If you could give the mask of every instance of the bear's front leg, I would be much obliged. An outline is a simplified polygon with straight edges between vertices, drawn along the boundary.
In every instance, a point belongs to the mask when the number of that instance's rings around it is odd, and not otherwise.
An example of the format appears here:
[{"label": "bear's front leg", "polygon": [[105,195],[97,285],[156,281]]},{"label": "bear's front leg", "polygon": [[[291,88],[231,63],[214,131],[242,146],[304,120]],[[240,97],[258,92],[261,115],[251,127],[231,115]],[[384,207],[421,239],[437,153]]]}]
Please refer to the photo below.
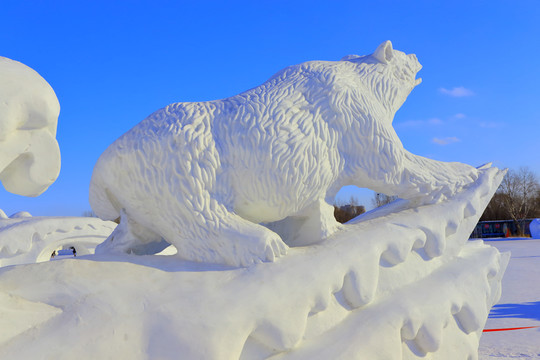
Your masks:
[{"label": "bear's front leg", "polygon": [[[287,253],[288,247],[281,239],[279,235],[262,226],[247,220],[234,213],[227,210],[225,206],[212,199],[207,192],[201,192],[200,199],[192,202],[205,205],[183,213],[180,206],[175,213],[175,217],[159,226],[164,236],[177,250],[177,257],[187,260],[199,262],[216,263],[234,266],[248,266],[252,264],[264,262],[271,262]],[[181,207],[187,207],[187,203]]]},{"label": "bear's front leg", "polygon": [[269,261],[272,262],[277,258],[287,253],[288,247],[282,240],[278,234],[262,226],[246,220],[235,214],[229,213],[228,217],[221,225],[215,239],[214,249],[220,252],[218,261],[231,265],[238,266],[247,266],[256,263]]},{"label": "bear's front leg", "polygon": [[279,221],[266,224],[269,229],[278,233],[289,246],[304,246],[316,243],[328,237],[340,228],[341,225],[335,220],[334,213],[334,207],[322,199],[319,199],[311,204],[295,215],[291,216]]}]

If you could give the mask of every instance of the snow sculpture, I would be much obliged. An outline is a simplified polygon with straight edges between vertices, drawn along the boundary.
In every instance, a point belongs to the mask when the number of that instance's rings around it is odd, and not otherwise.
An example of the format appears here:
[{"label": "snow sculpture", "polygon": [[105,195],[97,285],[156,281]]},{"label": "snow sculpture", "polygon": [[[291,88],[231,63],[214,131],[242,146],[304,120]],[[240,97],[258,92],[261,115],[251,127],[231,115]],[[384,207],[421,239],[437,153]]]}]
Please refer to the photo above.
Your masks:
[{"label": "snow sculpture", "polygon": [[9,217],[0,218],[0,267],[11,265],[28,264],[50,260],[53,251],[75,247],[78,255],[93,254],[96,246],[104,241],[116,227],[116,223],[95,218],[85,217],[32,217],[28,212],[19,212]]},{"label": "snow sculpture", "polygon": [[[90,202],[95,213],[108,221],[122,216],[122,224],[96,251],[117,251],[147,253],[150,245],[164,239],[177,248],[179,257],[190,260],[240,265],[272,260],[286,253],[288,246],[313,244],[329,236],[339,228],[333,216],[333,207],[328,204],[342,186],[352,184],[410,200],[413,205],[435,203],[451,196],[478,178],[478,170],[465,164],[439,162],[414,155],[405,150],[392,127],[393,117],[413,88],[420,83],[415,74],[422,68],[416,57],[393,49],[389,40],[380,45],[371,56],[350,55],[339,61],[312,61],[285,68],[260,86],[233,97],[209,102],[173,104],[155,112],[117,140],[102,155],[95,166],[90,189]],[[259,223],[271,223],[265,228]]]},{"label": "snow sculpture", "polygon": [[[56,95],[48,83],[35,71],[20,62],[0,57],[0,179],[6,190],[16,194],[27,196],[37,196],[46,190],[57,178],[60,168],[60,152],[55,136],[60,107]],[[9,217],[0,209],[0,267],[10,265],[32,263],[49,260],[51,253],[58,248],[76,245],[80,255],[92,253],[96,245],[104,240],[115,229],[116,224],[98,219],[80,218],[31,217],[29,213],[22,211]]]},{"label": "snow sculpture", "polygon": [[529,226],[531,237],[535,239],[540,239],[540,219],[533,219]]},{"label": "snow sculpture", "polygon": [[122,254],[105,254],[89,256],[82,259],[0,268],[0,359],[73,359],[73,353],[64,346],[77,350],[77,359],[178,359],[232,360],[393,359],[476,359],[479,340],[491,306],[498,301],[501,293],[501,279],[508,261],[508,254],[501,254],[493,247],[468,238],[504,175],[504,171],[486,167],[478,170],[479,178],[472,184],[450,198],[434,204],[410,207],[410,203],[402,200],[355,219],[346,228],[320,244],[289,249],[289,254],[275,262],[258,264],[247,268],[234,268],[213,264],[195,263],[162,256],[133,256]]},{"label": "snow sculpture", "polygon": [[[63,343],[77,349],[80,359],[122,358],[139,359],[205,359],[245,360],[250,359],[475,359],[482,330],[491,307],[501,296],[501,281],[509,256],[488,245],[467,240],[506,172],[486,165],[476,169],[462,164],[436,162],[405,152],[390,124],[394,113],[418,81],[414,77],[420,66],[414,56],[395,51],[386,41],[371,56],[350,56],[339,62],[310,62],[285,69],[259,87],[232,98],[205,103],[175,104],[156,112],[110,146],[97,163],[90,188],[93,209],[104,218],[121,218],[121,223],[93,255],[67,260],[0,268],[0,334],[0,358],[72,358],[72,352],[62,350]],[[35,258],[60,246],[70,246],[70,237],[83,229],[76,223],[20,216],[8,219],[0,212],[0,239],[20,239],[23,229],[33,229],[31,240],[5,243],[0,250],[19,261],[28,254]],[[326,201],[342,186],[353,183],[405,198],[351,220],[346,226],[337,227]],[[179,257],[200,262],[184,261],[173,256],[130,256],[121,252],[148,253],[160,251],[169,242],[175,246]],[[245,265],[255,262],[251,267],[232,267],[214,263]],[[284,254],[289,253],[276,262],[259,263]],[[288,248],[278,234],[291,245],[306,245]],[[159,254],[175,253],[169,247]]]},{"label": "snow sculpture", "polygon": [[58,144],[55,138],[56,134],[57,121],[60,109],[55,93],[48,83],[36,72],[22,63],[5,58],[0,56],[0,180],[7,191],[20,195],[29,196],[37,196],[46,190],[57,178],[60,168],[60,154]]}]

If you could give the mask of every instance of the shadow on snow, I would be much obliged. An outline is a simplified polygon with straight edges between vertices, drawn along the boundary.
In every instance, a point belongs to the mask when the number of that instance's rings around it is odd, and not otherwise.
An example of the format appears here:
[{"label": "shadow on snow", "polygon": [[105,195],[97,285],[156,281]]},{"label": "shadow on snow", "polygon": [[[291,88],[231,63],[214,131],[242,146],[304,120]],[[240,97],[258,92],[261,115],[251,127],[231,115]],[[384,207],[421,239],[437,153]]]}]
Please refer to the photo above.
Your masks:
[{"label": "shadow on snow", "polygon": [[489,315],[490,318],[518,318],[531,319],[540,321],[540,301],[535,302],[517,303],[498,304],[493,307]]}]

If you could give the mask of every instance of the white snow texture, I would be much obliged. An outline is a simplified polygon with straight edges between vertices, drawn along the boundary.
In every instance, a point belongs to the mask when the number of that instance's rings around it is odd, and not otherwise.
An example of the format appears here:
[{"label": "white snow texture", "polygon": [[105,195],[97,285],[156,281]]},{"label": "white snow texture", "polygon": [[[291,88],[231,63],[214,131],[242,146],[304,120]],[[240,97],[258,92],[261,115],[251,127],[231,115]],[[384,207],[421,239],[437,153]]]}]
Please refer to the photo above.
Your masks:
[{"label": "white snow texture", "polygon": [[60,107],[56,95],[48,83],[34,70],[19,62],[0,56],[0,180],[7,191],[20,195],[29,196],[37,196],[46,190],[57,178],[60,170],[60,153],[58,144],[55,138]]},{"label": "white snow texture", "polygon": [[[341,61],[312,61],[285,68],[260,86],[233,97],[209,102],[175,103],[155,112],[117,140],[103,153],[95,166],[90,188],[90,203],[96,214],[107,221],[126,216],[125,221],[96,252],[116,252],[151,253],[152,244],[164,240],[176,247],[178,257],[188,260],[244,266],[263,261],[272,261],[286,253],[289,246],[312,244],[328,237],[339,228],[329,204],[342,187],[351,184],[422,203],[433,203],[451,196],[478,177],[478,170],[466,164],[440,162],[413,155],[404,149],[392,126],[393,117],[411,91],[420,81],[415,74],[422,68],[416,57],[393,49],[388,40],[380,45],[372,55],[364,56],[349,55]],[[260,223],[270,223],[266,228]]]}]

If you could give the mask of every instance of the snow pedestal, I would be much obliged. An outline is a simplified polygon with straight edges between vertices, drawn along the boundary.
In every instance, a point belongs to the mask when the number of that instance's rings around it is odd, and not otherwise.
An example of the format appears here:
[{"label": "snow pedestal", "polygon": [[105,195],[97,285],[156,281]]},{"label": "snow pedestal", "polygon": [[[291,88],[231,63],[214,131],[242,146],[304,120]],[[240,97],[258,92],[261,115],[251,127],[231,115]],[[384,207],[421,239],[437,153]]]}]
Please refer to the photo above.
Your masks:
[{"label": "snow pedestal", "polygon": [[[490,308],[500,297],[500,282],[509,257],[480,241],[469,242],[467,238],[505,173],[494,168],[482,169],[478,180],[452,198],[440,203],[409,208],[399,201],[390,206],[356,219],[322,243],[306,247],[290,248],[289,254],[272,263],[263,263],[244,268],[188,262],[165,256],[94,255],[75,260],[0,268],[0,311],[19,314],[17,326],[3,332],[0,347],[0,358],[47,358],[70,359],[76,349],[78,358],[189,359],[407,359],[415,358],[460,359],[477,359],[478,342]],[[3,317],[0,322],[14,321]]]}]

